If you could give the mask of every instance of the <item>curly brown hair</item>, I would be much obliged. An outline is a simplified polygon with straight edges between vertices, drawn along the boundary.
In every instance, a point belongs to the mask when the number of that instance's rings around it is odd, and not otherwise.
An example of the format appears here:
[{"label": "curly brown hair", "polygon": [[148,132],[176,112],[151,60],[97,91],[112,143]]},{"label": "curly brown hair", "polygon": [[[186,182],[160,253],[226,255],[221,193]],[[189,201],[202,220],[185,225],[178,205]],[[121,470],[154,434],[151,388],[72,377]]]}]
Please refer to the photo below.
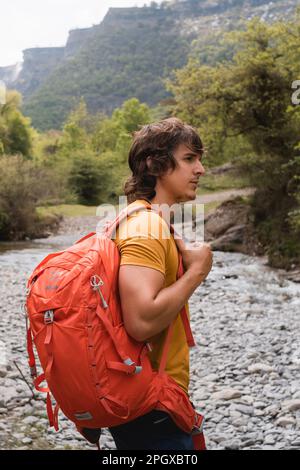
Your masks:
[{"label": "curly brown hair", "polygon": [[[181,144],[184,144],[194,152],[200,155],[204,153],[202,142],[195,128],[184,123],[179,118],[168,118],[155,123],[143,126],[140,130],[134,133],[132,146],[129,152],[128,164],[132,172],[132,174],[125,183],[124,192],[127,197],[128,203],[133,202],[138,199],[145,199],[149,201],[156,195],[155,189],[157,177],[164,175],[170,169],[175,169],[177,164],[173,154],[174,150]],[[150,163],[148,168],[147,161],[150,156]]]}]

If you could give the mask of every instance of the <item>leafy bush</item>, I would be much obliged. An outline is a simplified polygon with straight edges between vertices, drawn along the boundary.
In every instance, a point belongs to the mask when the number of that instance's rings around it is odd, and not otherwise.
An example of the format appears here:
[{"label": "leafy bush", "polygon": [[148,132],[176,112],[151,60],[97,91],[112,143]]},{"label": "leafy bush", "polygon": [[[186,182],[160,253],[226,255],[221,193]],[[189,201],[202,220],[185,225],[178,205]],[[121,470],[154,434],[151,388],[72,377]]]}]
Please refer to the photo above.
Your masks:
[{"label": "leafy bush", "polygon": [[27,237],[32,238],[38,236],[42,236],[47,227],[55,225],[58,221],[57,217],[53,217],[45,219],[38,216],[36,211],[36,207],[49,198],[54,196],[58,191],[57,186],[53,180],[52,175],[46,172],[43,168],[19,155],[15,156],[2,155],[0,158],[0,239],[5,240],[19,240]]}]

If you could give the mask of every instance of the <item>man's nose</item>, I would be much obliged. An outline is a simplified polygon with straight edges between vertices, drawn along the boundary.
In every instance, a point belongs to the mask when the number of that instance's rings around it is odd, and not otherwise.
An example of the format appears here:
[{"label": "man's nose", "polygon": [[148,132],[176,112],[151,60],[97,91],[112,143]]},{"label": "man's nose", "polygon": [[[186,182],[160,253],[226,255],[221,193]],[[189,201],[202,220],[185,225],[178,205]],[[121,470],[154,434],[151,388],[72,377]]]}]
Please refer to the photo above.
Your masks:
[{"label": "man's nose", "polygon": [[201,162],[201,161],[198,160],[198,162],[195,170],[197,175],[202,175],[202,177],[205,173],[205,169]]}]

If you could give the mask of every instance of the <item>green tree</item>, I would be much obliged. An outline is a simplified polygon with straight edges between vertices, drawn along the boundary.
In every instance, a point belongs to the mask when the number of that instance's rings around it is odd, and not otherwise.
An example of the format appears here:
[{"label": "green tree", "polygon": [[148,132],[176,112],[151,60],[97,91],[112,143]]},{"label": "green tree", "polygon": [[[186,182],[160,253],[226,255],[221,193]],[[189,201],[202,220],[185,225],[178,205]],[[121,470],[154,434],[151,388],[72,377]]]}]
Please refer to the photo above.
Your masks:
[{"label": "green tree", "polygon": [[121,108],[115,110],[112,116],[112,120],[118,123],[119,127],[121,128],[129,134],[131,134],[137,130],[138,130],[139,126],[146,124],[150,121],[150,109],[148,105],[141,103],[137,98],[133,98],[124,102]]},{"label": "green tree", "polygon": [[102,166],[102,171],[104,171],[107,179],[106,184],[104,182],[104,177],[102,177],[102,189],[104,186],[108,198],[112,201],[116,199],[122,192],[123,185],[129,172],[127,162],[129,149],[131,144],[133,133],[141,127],[151,121],[151,113],[150,109],[147,105],[142,103],[135,97],[123,103],[122,107],[115,110],[110,118],[106,117],[100,119],[91,138],[93,151],[97,154]]},{"label": "green tree", "polygon": [[119,123],[112,119],[107,117],[104,117],[97,123],[95,131],[92,137],[92,147],[97,153],[101,153],[107,150],[115,150],[116,144],[120,130]]},{"label": "green tree", "polygon": [[137,98],[133,98],[124,102],[121,108],[116,109],[113,113],[111,118],[100,119],[94,133],[92,141],[93,141],[93,149],[99,152],[109,150],[116,150],[126,154],[130,144],[133,133],[141,126],[150,122],[151,118],[150,109],[147,105],[142,103]]},{"label": "green tree", "polygon": [[15,91],[7,91],[6,102],[4,105],[0,105],[0,153],[13,154],[19,153],[28,158],[31,157],[33,132],[30,123],[30,119],[23,116],[20,110],[21,104],[21,95]]},{"label": "green tree", "polygon": [[137,130],[140,126],[150,121],[150,110],[147,105],[140,103],[136,98],[126,101],[121,108],[115,110],[110,118],[103,115],[89,115],[83,98],[69,115],[61,133],[57,131],[52,131],[42,135],[38,135],[35,139],[35,158],[44,165],[51,168],[55,176],[55,181],[61,181],[61,186],[67,185],[69,191],[68,200],[72,200],[74,194],[77,201],[83,204],[94,205],[103,202],[117,202],[117,198],[122,192],[123,184],[128,174],[127,158],[133,132]]},{"label": "green tree", "polygon": [[91,125],[91,120],[87,110],[86,104],[82,98],[79,103],[75,108],[69,115],[63,127],[63,132],[61,142],[61,152],[68,155],[72,152],[78,150],[83,150],[89,148],[89,135],[88,135]]},{"label": "green tree", "polygon": [[92,154],[82,153],[78,152],[72,160],[72,166],[69,177],[69,185],[78,198],[78,202],[82,204],[93,205],[99,204],[101,201],[101,192],[103,195],[105,181],[108,175],[105,172],[105,168],[102,166],[99,158]]},{"label": "green tree", "polygon": [[220,150],[223,158],[230,156],[239,162],[241,170],[248,174],[257,188],[253,203],[253,212],[262,242],[266,245],[273,265],[289,265],[296,260],[300,261],[300,247],[299,236],[290,220],[290,216],[297,214],[299,187],[299,146],[300,106],[291,106],[291,83],[300,76],[299,54],[300,48],[300,16],[293,22],[268,25],[256,19],[248,23],[245,31],[230,33],[225,37],[228,42],[235,45],[236,51],[231,61],[213,66],[205,66],[192,59],[186,68],[177,72],[174,82],[168,85],[176,98],[175,112],[198,127],[206,140],[211,141],[214,152]]}]

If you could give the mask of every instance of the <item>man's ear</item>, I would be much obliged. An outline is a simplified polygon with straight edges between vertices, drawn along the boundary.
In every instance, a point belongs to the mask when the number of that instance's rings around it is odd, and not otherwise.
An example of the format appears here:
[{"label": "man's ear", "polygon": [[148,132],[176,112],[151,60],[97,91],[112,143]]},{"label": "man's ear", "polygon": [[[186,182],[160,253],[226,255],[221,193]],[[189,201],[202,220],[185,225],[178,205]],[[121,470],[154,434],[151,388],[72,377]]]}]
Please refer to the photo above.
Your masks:
[{"label": "man's ear", "polygon": [[151,156],[148,156],[146,159],[146,164],[149,171],[151,168],[152,161]]}]

